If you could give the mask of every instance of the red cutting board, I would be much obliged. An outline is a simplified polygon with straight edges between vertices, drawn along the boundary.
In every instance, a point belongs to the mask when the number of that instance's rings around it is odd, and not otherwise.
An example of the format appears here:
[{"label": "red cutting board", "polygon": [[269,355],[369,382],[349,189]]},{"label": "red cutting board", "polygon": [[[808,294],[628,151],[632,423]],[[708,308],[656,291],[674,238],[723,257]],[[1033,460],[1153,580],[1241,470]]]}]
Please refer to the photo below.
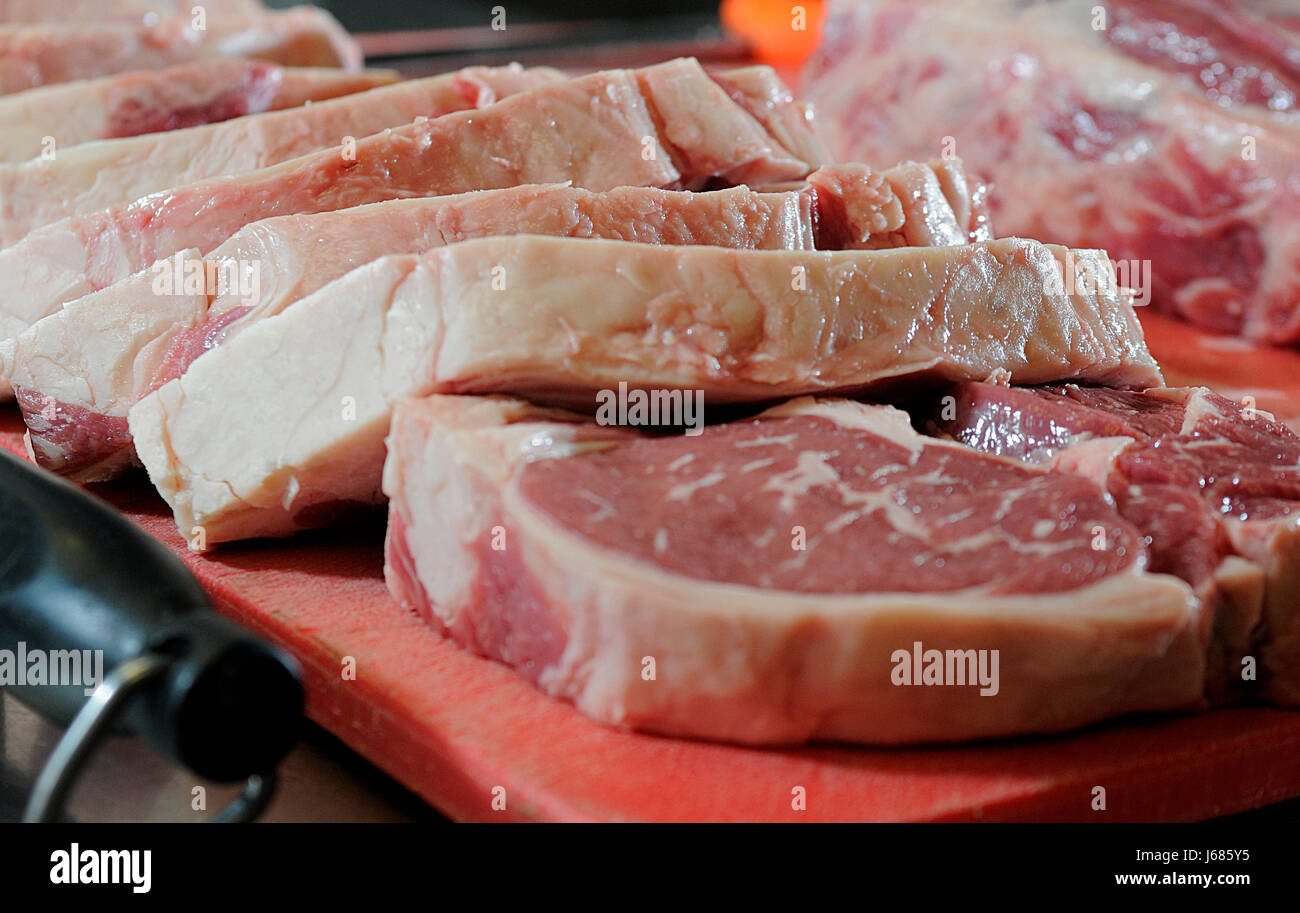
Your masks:
[{"label": "red cutting board", "polygon": [[[1067,736],[1013,740],[949,748],[902,749],[814,748],[769,751],[620,732],[591,722],[563,703],[544,697],[502,666],[467,654],[439,637],[388,597],[382,578],[382,526],[227,547],[201,558],[188,553],[160,499],[138,478],[93,489],[182,556],[227,613],[292,652],[304,666],[309,716],[448,815],[463,820],[673,820],[708,821],[1197,820],[1233,813],[1300,795],[1300,713],[1251,708],[1192,715],[1129,719]],[[1300,353],[1242,349],[1152,316],[1146,319],[1151,345],[1174,383],[1204,377],[1236,392],[1253,389],[1241,372],[1245,365],[1260,382],[1260,409],[1300,404]],[[21,451],[17,411],[0,407],[0,444]],[[1106,789],[1106,811],[1093,811],[1093,789]],[[791,807],[797,786],[806,794],[806,811]],[[355,661],[355,679],[344,677],[345,656]]]}]

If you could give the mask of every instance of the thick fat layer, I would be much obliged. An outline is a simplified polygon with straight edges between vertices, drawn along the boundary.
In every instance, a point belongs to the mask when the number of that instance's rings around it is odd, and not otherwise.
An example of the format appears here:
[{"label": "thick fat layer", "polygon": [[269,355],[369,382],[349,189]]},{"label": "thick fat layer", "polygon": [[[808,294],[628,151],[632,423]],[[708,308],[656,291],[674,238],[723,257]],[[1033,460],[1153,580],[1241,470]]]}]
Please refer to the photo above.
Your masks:
[{"label": "thick fat layer", "polygon": [[[708,554],[749,556],[751,577],[760,571],[749,524],[693,515],[672,527],[664,556],[647,561],[632,540],[654,540],[657,514],[640,509],[614,522],[631,524],[615,538],[586,535],[617,507],[574,493],[582,508],[534,501],[527,477],[553,461],[600,493],[622,446],[655,448],[627,434],[556,419],[514,400],[432,397],[403,403],[395,416],[383,482],[391,501],[386,571],[393,593],[464,645],[510,664],[548,693],[572,700],[584,712],[604,722],[668,733],[760,744],[828,740],[886,744],[947,741],[1066,729],[1122,713],[1198,706],[1202,673],[1199,622],[1186,587],[1172,578],[1146,574],[1134,562],[1056,594],[991,594],[988,587],[928,592],[914,579],[909,593],[874,590],[829,594],[762,588],[749,581],[709,582],[674,571],[692,549],[680,536],[708,538]],[[866,436],[886,435],[884,445],[924,462],[933,448],[946,455],[952,445],[923,441],[906,428],[906,419],[876,406],[796,401],[772,415],[793,450],[802,450],[802,435],[843,437],[837,446],[841,458]],[[980,697],[978,687],[919,687],[892,684],[896,650],[910,656],[918,641],[927,649],[998,651],[998,694]],[[779,522],[793,524],[846,494],[835,482],[808,478]],[[724,432],[695,442],[697,458],[727,463],[733,474],[720,484],[736,492],[747,452],[727,451]],[[862,555],[881,547],[875,531],[852,523],[826,536],[825,548]],[[1055,492],[1051,475],[1034,473],[1044,518],[1067,510],[1078,490]],[[959,452],[945,470],[974,476],[1015,472],[998,460],[965,462],[970,452]],[[1059,561],[1059,552],[1027,550],[1021,561]],[[943,581],[944,571],[933,566],[920,580]],[[644,679],[645,657],[655,658],[656,676]],[[905,521],[932,519],[928,505]],[[989,564],[989,584],[1004,568]],[[1091,503],[1107,511],[1094,489]],[[676,453],[678,441],[660,444]]]},{"label": "thick fat layer", "polygon": [[[126,465],[116,451],[129,446],[129,434],[98,435],[58,422],[60,414],[85,422],[87,413],[124,420],[130,406],[168,380],[181,376],[197,356],[257,321],[274,315],[317,289],[384,254],[418,253],[467,239],[524,233],[571,237],[600,237],[670,245],[696,244],[757,249],[812,249],[813,227],[810,198],[802,193],[766,194],[739,188],[699,193],[628,187],[597,193],[562,185],[527,185],[523,187],[425,199],[390,201],[333,213],[283,217],[249,225],[203,260],[195,249],[75,301],[29,328],[8,346],[0,343],[0,371],[48,413],[51,401],[66,411],[30,424],[36,459],[44,467],[80,476]],[[182,277],[210,264],[216,277],[257,277],[256,287],[184,293]],[[166,271],[168,293],[159,295],[154,281]]]},{"label": "thick fat layer", "polygon": [[[429,392],[525,392],[594,409],[598,391],[619,388],[700,390],[708,403],[761,401],[816,391],[855,390],[929,378],[982,378],[999,369],[1038,379],[1077,377],[1142,384],[1159,377],[1120,302],[1046,295],[1042,275],[1057,262],[1044,246],[1016,239],[960,247],[841,252],[746,251],[523,236],[467,241],[421,255],[382,258],[330,284],[278,315],[259,322],[194,363],[181,379],[166,384],[131,409],[130,426],[141,459],[184,530],[202,524],[207,542],[295,532],[303,506],[375,491],[374,440],[356,437],[360,428],[383,427],[396,397]],[[348,402],[354,404],[355,423],[335,418]],[[338,465],[351,467],[338,491]],[[259,422],[247,421],[255,402]]]},{"label": "thick fat layer", "polygon": [[[984,384],[963,384],[941,394],[934,412],[939,429],[978,449],[1052,464],[1089,477],[1107,487],[1123,515],[1135,523],[1152,542],[1153,568],[1185,578],[1217,614],[1214,650],[1221,656],[1217,698],[1260,696],[1279,704],[1300,704],[1300,531],[1300,438],[1264,413],[1252,412],[1203,388],[1157,389],[1138,394],[1094,388],[1010,389]],[[1243,679],[1243,657],[1258,658],[1259,677]]]},{"label": "thick fat layer", "polygon": [[[814,246],[875,247],[942,243],[947,236],[933,228],[971,217],[933,177],[946,169],[908,163],[879,175],[862,166],[830,166],[811,174],[805,187],[780,193],[756,193],[743,188],[697,193],[625,187],[599,194],[558,185],[535,185],[455,196],[386,202],[329,213],[275,218],[247,226],[211,253],[206,264],[218,276],[255,276],[257,285],[214,294],[199,327],[187,300],[175,300],[175,325],[158,319],[167,307],[157,300],[150,270],[75,301],[29,328],[9,347],[0,342],[0,374],[7,374],[48,412],[51,400],[71,415],[122,416],[144,393],[181,374],[199,354],[357,267],[385,254],[418,253],[471,238],[519,234],[604,238],[671,245],[700,244],[742,249],[811,250]],[[106,448],[123,446],[130,437],[116,432],[101,438],[45,419],[33,433],[34,453],[46,468],[99,473],[107,457],[116,468],[126,465]],[[932,175],[902,202],[892,185],[909,183],[918,170]],[[88,358],[65,342],[80,336],[95,339],[96,358]],[[135,379],[153,376],[154,382],[143,390]],[[130,375],[119,369],[130,362],[136,366]]]},{"label": "thick fat layer", "polygon": [[0,165],[0,247],[14,243],[34,229],[68,217],[86,214],[142,198],[152,193],[217,177],[260,169],[327,148],[341,149],[345,144],[388,128],[405,126],[418,117],[436,118],[453,112],[486,107],[507,96],[565,78],[557,70],[527,70],[517,67],[496,69],[477,67],[403,83],[299,109],[262,114],[213,125],[83,145],[60,151],[52,162],[41,159],[17,165]]},{"label": "thick fat layer", "polygon": [[[1211,329],[1280,344],[1300,340],[1300,198],[1300,134],[1295,115],[1296,60],[1285,61],[1288,33],[1265,21],[1257,3],[1132,0],[1107,3],[1107,28],[1094,28],[1094,0],[1014,3],[1009,0],[844,0],[832,4],[823,43],[803,82],[835,155],[851,160],[882,161],[923,157],[954,145],[971,169],[991,181],[993,218],[1002,232],[1104,250],[1129,268],[1128,284],[1142,285],[1151,303]],[[1243,58],[1239,41],[1253,49]]]},{"label": "thick fat layer", "polygon": [[205,17],[202,28],[196,28],[192,14],[144,24],[121,24],[0,26],[0,94],[134,70],[158,69],[210,57],[243,57],[267,60],[290,66],[338,66],[357,70],[363,61],[359,48],[336,21],[323,10],[304,6],[281,12],[267,12],[250,18],[218,16]]},{"label": "thick fat layer", "polygon": [[383,70],[349,71],[321,68],[286,68],[262,61],[213,59],[157,71],[135,72],[41,88],[0,97],[0,162],[21,162],[49,153],[52,139],[56,154],[81,143],[194,127],[258,113],[297,107],[309,101],[321,101],[390,84],[398,78],[395,72]]},{"label": "thick fat layer", "polygon": [[[960,246],[836,252],[768,252],[656,247],[587,241],[515,238],[461,245],[431,252],[417,269],[436,274],[438,321],[445,336],[434,375],[444,392],[511,392],[536,394],[594,409],[594,392],[626,382],[633,387],[700,389],[712,403],[754,401],[813,392],[859,390],[913,377],[986,377],[999,369],[1024,382],[1073,377],[1130,386],[1148,386],[1160,379],[1127,301],[1115,295],[1068,295],[1051,286],[1059,254],[1035,242],[1015,239]],[[493,285],[494,266],[508,276],[505,290]]]},{"label": "thick fat layer", "polygon": [[[731,170],[766,170],[771,181],[803,177],[807,168],[793,165],[772,140],[764,152],[749,138],[764,131],[750,115],[732,103],[694,60],[677,60],[641,71],[608,71],[519,93],[481,111],[455,113],[357,141],[356,147],[324,152],[228,179],[215,179],[155,194],[132,203],[47,226],[0,253],[0,339],[11,338],[61,304],[104,287],[186,247],[209,252],[249,222],[280,215],[330,211],[379,201],[566,180],[595,191],[622,186],[694,185]],[[692,85],[718,103],[694,108],[643,95],[637,78],[653,71],[664,96],[681,95]],[[709,172],[682,172],[673,161],[708,162]],[[665,109],[685,118],[693,111],[710,124],[665,119]]]}]

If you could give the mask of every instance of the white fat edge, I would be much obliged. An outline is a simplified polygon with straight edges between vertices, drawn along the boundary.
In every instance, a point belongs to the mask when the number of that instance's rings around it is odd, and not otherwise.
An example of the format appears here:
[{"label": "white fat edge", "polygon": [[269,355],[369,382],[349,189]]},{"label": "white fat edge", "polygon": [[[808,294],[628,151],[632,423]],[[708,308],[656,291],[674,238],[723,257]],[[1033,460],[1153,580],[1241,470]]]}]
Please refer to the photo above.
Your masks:
[{"label": "white fat edge", "polygon": [[761,491],[774,491],[780,494],[780,508],[788,514],[795,513],[795,499],[818,487],[831,486],[843,493],[848,493],[839,475],[829,464],[829,460],[836,454],[818,451],[800,451],[796,458],[796,464],[792,469],[769,476]]},{"label": "white fat edge", "polygon": [[[1236,420],[1239,416],[1228,413],[1213,403],[1209,395],[1212,391],[1206,387],[1194,387],[1184,396],[1161,396],[1172,401],[1182,401],[1185,406],[1185,415],[1179,434],[1188,435],[1193,433],[1198,422],[1204,417],[1219,417],[1230,420]],[[1255,407],[1252,411],[1254,415],[1271,422],[1277,421],[1273,413]],[[1174,390],[1168,392],[1179,394],[1183,391]],[[1250,422],[1250,418],[1244,418],[1245,421]]]},{"label": "white fat edge", "polygon": [[907,448],[917,455],[927,444],[944,442],[922,436],[912,428],[910,418],[906,413],[892,406],[861,403],[853,400],[833,398],[827,399],[801,397],[764,411],[757,418],[784,418],[805,415],[825,418],[840,426],[871,432]]},{"label": "white fat edge", "polygon": [[1120,452],[1135,443],[1133,438],[1126,436],[1096,437],[1084,434],[1072,436],[1066,446],[1049,454],[1044,449],[1044,458],[1040,466],[1084,477],[1099,485],[1107,500],[1113,502],[1106,489],[1105,480]]},{"label": "white fat edge", "polygon": [[688,501],[698,490],[716,485],[723,481],[727,478],[726,473],[719,471],[714,471],[689,482],[679,484],[670,489],[666,496],[668,501]]}]

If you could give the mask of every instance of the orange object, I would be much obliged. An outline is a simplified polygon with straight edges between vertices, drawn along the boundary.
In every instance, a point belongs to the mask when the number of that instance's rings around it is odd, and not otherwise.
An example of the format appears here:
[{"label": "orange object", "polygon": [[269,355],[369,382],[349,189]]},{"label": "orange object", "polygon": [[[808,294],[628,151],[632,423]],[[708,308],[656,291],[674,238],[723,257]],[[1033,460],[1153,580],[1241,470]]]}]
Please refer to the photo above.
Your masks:
[{"label": "orange object", "polygon": [[753,49],[755,56],[764,61],[788,66],[800,64],[810,56],[819,42],[825,10],[822,0],[723,0],[720,7],[721,22],[727,30],[747,40]]}]

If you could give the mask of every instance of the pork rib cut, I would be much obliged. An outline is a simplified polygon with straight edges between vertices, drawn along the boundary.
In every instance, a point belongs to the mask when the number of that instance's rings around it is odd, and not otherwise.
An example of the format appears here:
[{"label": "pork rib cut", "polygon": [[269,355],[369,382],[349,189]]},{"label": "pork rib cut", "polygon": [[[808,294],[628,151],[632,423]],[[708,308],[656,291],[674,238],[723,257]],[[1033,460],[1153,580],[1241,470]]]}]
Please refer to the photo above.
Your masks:
[{"label": "pork rib cut", "polygon": [[83,145],[61,151],[53,161],[41,159],[19,164],[0,165],[0,246],[12,245],[33,230],[59,220],[125,204],[157,192],[217,177],[253,171],[327,148],[342,149],[348,143],[391,127],[404,127],[417,118],[433,118],[459,111],[483,108],[513,94],[563,79],[561,72],[545,68],[527,70],[517,66],[498,68],[475,67],[379,88],[303,108],[252,115],[217,124]]},{"label": "pork rib cut", "polygon": [[[385,574],[394,595],[460,644],[511,666],[538,687],[606,723],[669,734],[765,744],[828,740],[878,744],[951,741],[1068,729],[1122,713],[1202,707],[1203,619],[1185,583],[1143,570],[1141,534],[1119,516],[1097,487],[1079,477],[1039,470],[917,434],[898,410],[841,400],[794,400],[749,420],[711,426],[700,436],[649,436],[603,427],[504,397],[432,397],[399,403],[389,438],[383,485],[391,499]],[[907,657],[941,650],[951,672],[946,685],[895,684],[899,650]],[[1089,548],[1090,529],[1099,524],[1130,549],[1096,558]],[[978,652],[998,662],[996,694],[973,683]]]},{"label": "pork rib cut", "polygon": [[161,70],[134,72],[34,89],[0,97],[0,162],[21,162],[50,153],[47,138],[53,139],[55,152],[83,143],[193,127],[258,113],[297,107],[309,101],[321,101],[390,84],[398,79],[396,72],[385,70],[350,71],[326,68],[290,68],[256,60],[212,59]]},{"label": "pork rib cut", "polygon": [[0,94],[135,70],[158,69],[210,57],[242,57],[266,60],[289,66],[337,66],[359,70],[363,58],[357,44],[325,10],[305,6],[251,17],[212,16],[199,29],[190,15],[148,23],[118,24],[0,25]]},{"label": "pork rib cut", "polygon": [[674,247],[603,240],[523,236],[465,241],[422,254],[386,257],[353,271],[198,358],[184,375],[138,401],[127,416],[138,454],[186,534],[202,526],[202,545],[255,536],[284,535],[329,519],[333,506],[380,502],[379,471],[393,401],[408,394],[512,392],[595,410],[599,391],[619,388],[699,390],[710,405],[769,400],[812,392],[857,391],[948,379],[981,379],[997,371],[1039,381],[1076,378],[1150,387],[1160,377],[1125,298],[1043,292],[1063,253],[1019,238],[963,246],[839,252],[730,250],[713,247]]},{"label": "pork rib cut", "polygon": [[939,430],[982,450],[1050,464],[1091,478],[1106,488],[1125,517],[1151,541],[1152,568],[1186,579],[1215,615],[1215,635],[1210,671],[1211,696],[1219,700],[1261,699],[1283,705],[1300,706],[1300,437],[1265,413],[1237,404],[1204,388],[1151,389],[1140,393],[1070,386],[1027,390],[987,384],[961,384],[939,393],[929,412]]}]

